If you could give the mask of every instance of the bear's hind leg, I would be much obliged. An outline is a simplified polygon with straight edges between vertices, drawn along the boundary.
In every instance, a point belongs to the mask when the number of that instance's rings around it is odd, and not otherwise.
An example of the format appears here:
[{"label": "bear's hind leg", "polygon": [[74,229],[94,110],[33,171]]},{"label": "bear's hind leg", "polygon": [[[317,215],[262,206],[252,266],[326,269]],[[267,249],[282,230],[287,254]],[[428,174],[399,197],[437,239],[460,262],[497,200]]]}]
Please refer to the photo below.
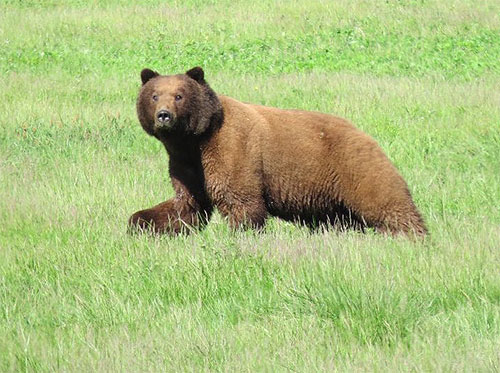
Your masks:
[{"label": "bear's hind leg", "polygon": [[379,174],[375,177],[361,176],[359,180],[355,179],[355,183],[347,184],[343,187],[342,203],[349,209],[355,213],[369,227],[374,228],[377,232],[384,233],[388,233],[392,235],[424,236],[428,233],[424,222],[414,203],[406,183],[393,167],[389,165],[385,169],[383,164],[378,167],[373,166],[369,171],[373,174],[375,169],[380,170]]},{"label": "bear's hind leg", "polygon": [[413,210],[408,211],[404,211],[404,213],[397,212],[393,214],[389,214],[385,219],[375,224],[374,227],[377,232],[385,234],[390,234],[394,236],[402,235],[411,236],[424,237],[429,233],[422,218],[415,207]]}]

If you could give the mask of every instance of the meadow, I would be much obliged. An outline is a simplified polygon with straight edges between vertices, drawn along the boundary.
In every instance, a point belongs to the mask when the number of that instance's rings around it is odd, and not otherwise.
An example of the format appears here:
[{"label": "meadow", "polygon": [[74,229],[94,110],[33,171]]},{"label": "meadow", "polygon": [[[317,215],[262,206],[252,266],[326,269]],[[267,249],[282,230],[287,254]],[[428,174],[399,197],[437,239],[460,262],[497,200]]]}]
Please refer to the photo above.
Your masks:
[{"label": "meadow", "polygon": [[[500,4],[497,0],[275,1],[206,0],[168,1],[1,0],[0,5],[0,372],[93,371],[500,371]],[[180,73],[200,64],[215,91],[241,100],[272,106],[322,111],[346,117],[377,140],[409,184],[413,196],[429,227],[430,238],[421,243],[369,233],[324,231],[316,232],[271,218],[264,232],[232,231],[217,213],[205,230],[180,237],[129,236],[125,222],[134,211],[154,205],[174,195],[168,177],[166,152],[158,141],[146,135],[136,119],[135,104],[142,68],[149,67],[165,74]]]}]

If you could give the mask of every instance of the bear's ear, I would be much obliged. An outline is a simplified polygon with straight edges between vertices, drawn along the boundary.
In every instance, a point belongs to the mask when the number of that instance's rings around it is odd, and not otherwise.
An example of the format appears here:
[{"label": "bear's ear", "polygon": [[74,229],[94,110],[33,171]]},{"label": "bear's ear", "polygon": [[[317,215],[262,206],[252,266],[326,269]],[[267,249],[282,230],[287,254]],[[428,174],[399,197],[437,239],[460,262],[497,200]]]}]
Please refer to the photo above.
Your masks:
[{"label": "bear's ear", "polygon": [[200,67],[194,67],[186,72],[186,76],[187,75],[196,81],[201,84],[205,83],[204,76],[204,72],[202,68]]},{"label": "bear's ear", "polygon": [[159,75],[158,73],[152,70],[146,68],[141,71],[141,78],[143,86],[145,84],[151,79]]}]

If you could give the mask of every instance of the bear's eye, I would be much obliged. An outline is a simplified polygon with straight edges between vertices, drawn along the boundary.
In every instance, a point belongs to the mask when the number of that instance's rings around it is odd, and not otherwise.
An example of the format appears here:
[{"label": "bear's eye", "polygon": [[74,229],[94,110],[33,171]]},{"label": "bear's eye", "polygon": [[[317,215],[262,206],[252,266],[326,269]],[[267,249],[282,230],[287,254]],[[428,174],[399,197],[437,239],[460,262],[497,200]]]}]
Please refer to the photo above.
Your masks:
[{"label": "bear's eye", "polygon": [[156,94],[152,96],[153,101],[158,101],[158,94],[157,96]]},{"label": "bear's eye", "polygon": [[180,101],[182,98],[182,96],[180,95],[176,95],[175,97],[175,101]]}]

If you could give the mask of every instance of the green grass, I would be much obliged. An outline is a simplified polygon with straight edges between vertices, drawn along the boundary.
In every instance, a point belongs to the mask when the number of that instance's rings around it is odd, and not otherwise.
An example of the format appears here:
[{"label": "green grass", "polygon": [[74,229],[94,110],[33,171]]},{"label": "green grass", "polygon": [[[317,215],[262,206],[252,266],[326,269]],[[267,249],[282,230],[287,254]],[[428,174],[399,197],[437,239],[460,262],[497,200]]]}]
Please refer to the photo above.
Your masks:
[{"label": "green grass", "polygon": [[[0,371],[479,371],[500,371],[500,5],[496,0],[311,2],[307,1],[120,1],[25,1],[3,0],[0,6]],[[161,144],[143,133],[134,113],[141,68],[150,67],[165,73],[178,73],[200,64],[215,91],[246,101],[275,106],[316,110],[345,116],[376,138],[404,176],[430,228],[431,238],[422,244],[373,234],[313,232],[271,218],[264,233],[230,231],[225,221],[217,214],[205,230],[189,236],[152,238],[125,234],[128,215],[173,196],[167,170],[167,157]]]}]

